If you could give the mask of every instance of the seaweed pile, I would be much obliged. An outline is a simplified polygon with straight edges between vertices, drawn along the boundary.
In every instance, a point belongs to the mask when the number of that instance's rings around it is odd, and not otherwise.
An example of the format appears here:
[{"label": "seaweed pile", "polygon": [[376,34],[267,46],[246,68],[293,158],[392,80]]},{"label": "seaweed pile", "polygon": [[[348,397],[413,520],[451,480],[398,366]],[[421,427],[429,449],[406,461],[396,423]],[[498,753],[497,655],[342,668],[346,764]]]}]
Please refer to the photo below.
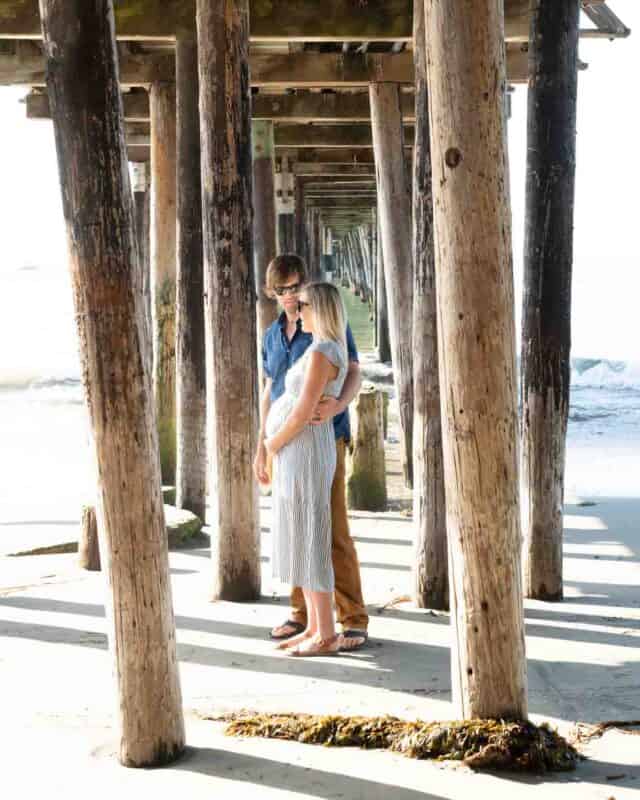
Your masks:
[{"label": "seaweed pile", "polygon": [[244,712],[225,716],[221,718],[228,723],[225,733],[229,736],[270,738],[339,747],[352,746],[367,749],[387,749],[417,759],[457,760],[474,769],[504,769],[536,772],[574,770],[580,756],[573,746],[546,724],[538,726],[528,721],[485,720],[479,719],[454,722],[440,722],[404,721],[394,717],[323,716],[300,714],[268,714]]}]

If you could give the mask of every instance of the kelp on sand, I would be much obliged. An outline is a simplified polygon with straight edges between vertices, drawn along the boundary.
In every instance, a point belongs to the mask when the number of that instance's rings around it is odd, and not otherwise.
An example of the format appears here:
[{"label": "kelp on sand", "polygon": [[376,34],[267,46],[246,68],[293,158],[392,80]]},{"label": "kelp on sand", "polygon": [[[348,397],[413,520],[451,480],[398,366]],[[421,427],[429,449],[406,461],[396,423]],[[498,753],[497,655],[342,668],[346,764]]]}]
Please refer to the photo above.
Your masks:
[{"label": "kelp on sand", "polygon": [[227,722],[226,735],[242,737],[261,737],[340,747],[350,746],[368,749],[386,749],[419,759],[457,760],[474,769],[504,769],[534,772],[574,770],[580,757],[576,749],[546,724],[536,725],[529,721],[486,720],[480,719],[451,722],[404,721],[394,717],[352,717],[331,715],[285,714],[272,714],[241,712],[217,718]]}]

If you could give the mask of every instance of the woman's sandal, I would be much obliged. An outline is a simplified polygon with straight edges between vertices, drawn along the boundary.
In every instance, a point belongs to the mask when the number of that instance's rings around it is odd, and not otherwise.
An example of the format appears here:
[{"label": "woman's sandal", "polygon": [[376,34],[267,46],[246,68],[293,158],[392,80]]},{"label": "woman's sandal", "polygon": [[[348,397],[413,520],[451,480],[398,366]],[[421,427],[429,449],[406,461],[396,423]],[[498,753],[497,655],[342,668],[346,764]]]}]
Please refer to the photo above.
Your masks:
[{"label": "woman's sandal", "polygon": [[337,634],[327,639],[312,640],[306,647],[296,647],[287,653],[294,657],[305,657],[334,656],[340,654],[340,636]]}]

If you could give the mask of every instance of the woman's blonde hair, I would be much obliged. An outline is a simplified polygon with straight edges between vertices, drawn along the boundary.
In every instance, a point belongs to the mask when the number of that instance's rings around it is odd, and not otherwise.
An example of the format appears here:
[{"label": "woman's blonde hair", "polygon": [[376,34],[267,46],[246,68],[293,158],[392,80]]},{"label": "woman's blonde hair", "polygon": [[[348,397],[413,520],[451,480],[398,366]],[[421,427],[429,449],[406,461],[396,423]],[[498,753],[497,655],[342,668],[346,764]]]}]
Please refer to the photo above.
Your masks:
[{"label": "woman's blonde hair", "polygon": [[345,307],[341,296],[336,286],[326,282],[316,282],[305,285],[303,291],[315,318],[314,340],[332,340],[337,342],[342,346],[345,360],[347,356],[346,329],[347,323]]}]

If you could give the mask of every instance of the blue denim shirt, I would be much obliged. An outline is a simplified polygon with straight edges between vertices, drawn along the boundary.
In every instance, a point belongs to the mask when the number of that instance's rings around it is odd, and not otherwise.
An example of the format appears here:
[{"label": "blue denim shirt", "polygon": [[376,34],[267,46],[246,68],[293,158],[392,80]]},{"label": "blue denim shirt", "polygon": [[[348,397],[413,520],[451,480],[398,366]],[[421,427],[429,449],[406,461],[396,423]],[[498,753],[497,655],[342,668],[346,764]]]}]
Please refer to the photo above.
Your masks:
[{"label": "blue denim shirt", "polygon": [[[288,370],[305,352],[312,341],[312,335],[303,331],[301,320],[298,320],[296,332],[289,342],[286,335],[286,315],[283,311],[280,316],[266,331],[263,339],[262,350],[262,359],[264,375],[272,380],[271,395],[271,403],[275,402],[285,391],[285,377]],[[350,437],[350,429],[348,409],[333,418],[336,439],[343,438],[348,441]],[[346,336],[349,361],[358,361],[358,355],[357,350],[350,326],[347,325]]]}]

